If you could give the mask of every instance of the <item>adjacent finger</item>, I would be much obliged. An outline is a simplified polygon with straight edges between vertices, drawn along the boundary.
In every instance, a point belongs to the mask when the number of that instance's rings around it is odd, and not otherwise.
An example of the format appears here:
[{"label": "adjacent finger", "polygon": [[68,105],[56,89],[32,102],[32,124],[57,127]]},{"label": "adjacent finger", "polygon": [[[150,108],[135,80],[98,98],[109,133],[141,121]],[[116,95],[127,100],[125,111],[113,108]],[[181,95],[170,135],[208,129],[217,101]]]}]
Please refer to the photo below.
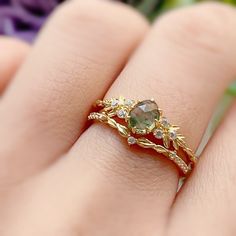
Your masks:
[{"label": "adjacent finger", "polygon": [[[85,232],[89,235],[157,235],[161,235],[165,232],[171,207],[176,194],[178,179],[178,172],[171,162],[167,161],[161,156],[142,149],[129,148],[114,130],[100,124],[96,124],[89,128],[80,138],[67,157],[62,159],[35,182],[33,196],[37,199],[43,198],[41,208],[50,209],[54,213],[53,217],[58,224],[63,227],[72,227],[77,232]],[[226,7],[219,5],[209,4],[192,7],[169,14],[156,23],[151,32],[108,92],[107,97],[116,97],[121,94],[129,98],[149,99],[153,97],[157,102],[171,122],[182,127],[181,132],[185,134],[191,147],[196,149],[213,110],[224,89],[229,83],[235,72],[235,36],[231,29],[235,22],[231,19],[232,11]],[[29,205],[26,211],[28,216],[23,223],[37,227],[37,220],[41,214],[34,211],[34,205]],[[50,222],[46,219],[40,222],[40,228],[45,228]],[[228,21],[226,26],[218,17],[219,13],[224,16],[224,22]],[[53,227],[49,229],[53,232],[57,229]],[[60,182],[61,184],[55,186],[55,182]],[[73,226],[76,221],[76,230]],[[62,212],[68,212],[66,216]],[[70,224],[64,222],[75,222]]]},{"label": "adjacent finger", "polygon": [[[185,234],[182,235],[189,235],[190,231],[192,235],[214,235],[218,236],[225,235],[235,235],[236,231],[235,223],[236,211],[236,205],[235,201],[236,195],[235,183],[236,179],[236,172],[235,168],[236,164],[235,151],[235,140],[236,130],[235,126],[236,112],[236,108],[235,104],[231,111],[227,114],[227,118],[217,132],[211,143],[209,143],[206,151],[202,156],[197,169],[189,182],[184,187],[183,191],[178,197],[173,210],[171,232],[175,235],[184,230]],[[182,221],[184,217],[184,224]],[[193,228],[195,229],[193,234]]]},{"label": "adjacent finger", "polygon": [[2,93],[15,74],[16,72],[22,64],[28,54],[30,47],[25,43],[16,39],[11,38],[2,36],[0,38],[0,53],[1,51],[0,60],[0,93]]},{"label": "adjacent finger", "polygon": [[119,72],[129,56],[148,28],[147,24],[140,15],[120,4],[104,1],[84,1],[70,1],[58,9],[43,31],[24,66],[17,75],[15,80],[2,102],[0,117],[0,138],[5,141],[0,143],[0,166],[4,166],[5,171],[1,171],[1,177],[9,181],[18,180],[37,171],[54,160],[60,155],[68,150],[70,146],[74,143],[84,128],[87,115],[94,100],[103,95]]}]

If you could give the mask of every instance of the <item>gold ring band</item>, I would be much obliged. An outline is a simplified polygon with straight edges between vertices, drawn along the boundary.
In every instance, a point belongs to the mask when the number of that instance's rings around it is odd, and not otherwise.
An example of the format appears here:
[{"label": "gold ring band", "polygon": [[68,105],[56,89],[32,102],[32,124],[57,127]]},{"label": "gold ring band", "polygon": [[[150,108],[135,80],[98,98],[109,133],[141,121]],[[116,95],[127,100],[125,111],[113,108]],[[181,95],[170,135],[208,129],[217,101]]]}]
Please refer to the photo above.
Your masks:
[{"label": "gold ring band", "polygon": [[193,151],[188,147],[184,136],[179,133],[179,127],[175,125],[171,125],[161,110],[153,99],[150,100],[138,101],[127,99],[123,97],[114,98],[96,101],[96,111],[92,112],[88,117],[89,120],[97,120],[108,125],[113,128],[117,129],[119,133],[122,137],[126,138],[129,145],[133,145],[135,144],[141,147],[152,149],[161,154],[176,164],[176,165],[180,170],[183,175],[188,175],[191,171],[197,159]]}]

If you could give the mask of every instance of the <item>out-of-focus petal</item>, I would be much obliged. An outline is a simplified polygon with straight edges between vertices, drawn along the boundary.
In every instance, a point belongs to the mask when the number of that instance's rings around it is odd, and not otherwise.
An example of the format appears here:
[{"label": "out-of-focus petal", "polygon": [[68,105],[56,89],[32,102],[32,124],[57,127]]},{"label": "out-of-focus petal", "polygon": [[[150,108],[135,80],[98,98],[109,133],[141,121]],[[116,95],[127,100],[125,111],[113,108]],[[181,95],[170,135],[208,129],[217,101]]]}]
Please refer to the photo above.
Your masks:
[{"label": "out-of-focus petal", "polygon": [[0,34],[10,35],[12,36],[19,37],[27,41],[32,41],[43,24],[48,16],[53,10],[61,1],[59,0],[0,0]]},{"label": "out-of-focus petal", "polygon": [[0,0],[0,4],[1,6],[4,5],[9,5],[10,1],[11,0]]},{"label": "out-of-focus petal", "polygon": [[21,8],[5,7],[1,7],[0,10],[0,17],[3,17],[15,20],[18,20],[27,24],[31,25],[35,27],[40,27],[44,21],[44,18],[39,17],[32,15],[31,15],[22,9]]},{"label": "out-of-focus petal", "polygon": [[45,12],[45,13],[49,13],[58,5],[58,1],[54,0],[17,0],[27,7],[35,8],[39,8]]},{"label": "out-of-focus petal", "polygon": [[38,31],[33,31],[33,30],[31,31],[21,31],[15,32],[11,35],[8,36],[10,36],[22,39],[24,39],[24,41],[31,43],[33,43],[35,38],[37,35]]}]

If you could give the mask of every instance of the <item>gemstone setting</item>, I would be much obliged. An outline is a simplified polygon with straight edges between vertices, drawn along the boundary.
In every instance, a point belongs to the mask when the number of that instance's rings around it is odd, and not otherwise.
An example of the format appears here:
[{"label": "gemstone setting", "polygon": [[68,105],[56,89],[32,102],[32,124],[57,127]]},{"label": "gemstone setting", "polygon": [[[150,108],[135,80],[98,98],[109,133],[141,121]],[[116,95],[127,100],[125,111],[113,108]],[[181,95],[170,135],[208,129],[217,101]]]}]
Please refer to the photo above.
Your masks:
[{"label": "gemstone setting", "polygon": [[121,109],[117,111],[117,116],[120,118],[125,118],[127,114],[126,110]]},{"label": "gemstone setting", "polygon": [[169,136],[171,140],[175,140],[177,138],[177,134],[175,130],[169,130]]},{"label": "gemstone setting", "polygon": [[169,123],[167,118],[166,117],[162,117],[161,122],[161,123],[166,129],[169,125]]},{"label": "gemstone setting", "polygon": [[129,136],[127,140],[128,144],[131,145],[132,145],[136,143],[136,139],[132,136]]},{"label": "gemstone setting", "polygon": [[156,125],[156,121],[159,120],[160,116],[160,112],[157,105],[154,101],[150,100],[144,100],[144,101],[137,103],[129,113],[129,117],[128,124],[132,131],[136,133],[143,134],[151,132],[155,127]]},{"label": "gemstone setting", "polygon": [[155,129],[153,133],[154,135],[157,139],[162,139],[163,137],[163,131],[160,129],[156,129],[156,131]]},{"label": "gemstone setting", "polygon": [[114,99],[111,101],[111,105],[113,109],[114,108],[118,106],[119,102],[119,100],[118,99]]},{"label": "gemstone setting", "polygon": [[134,102],[134,101],[130,99],[126,99],[125,101],[125,105],[128,106],[132,106]]}]

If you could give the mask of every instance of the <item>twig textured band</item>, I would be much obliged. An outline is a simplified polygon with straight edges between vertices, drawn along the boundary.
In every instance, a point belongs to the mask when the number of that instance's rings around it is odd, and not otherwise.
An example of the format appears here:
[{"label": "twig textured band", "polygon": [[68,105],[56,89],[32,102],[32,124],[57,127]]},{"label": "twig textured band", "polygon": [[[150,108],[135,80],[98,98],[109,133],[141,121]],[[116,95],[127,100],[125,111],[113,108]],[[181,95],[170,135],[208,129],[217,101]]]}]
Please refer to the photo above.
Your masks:
[{"label": "twig textured band", "polygon": [[190,173],[197,159],[192,150],[187,145],[185,141],[185,137],[179,133],[179,127],[175,125],[170,124],[166,117],[163,117],[162,111],[153,99],[150,100],[138,101],[137,101],[121,97],[102,100],[97,100],[96,103],[97,111],[91,113],[88,117],[89,120],[97,120],[108,125],[113,128],[117,129],[119,133],[122,137],[126,138],[129,145],[137,145],[143,148],[149,148],[161,154],[176,164],[179,168],[182,174],[186,175]]}]

